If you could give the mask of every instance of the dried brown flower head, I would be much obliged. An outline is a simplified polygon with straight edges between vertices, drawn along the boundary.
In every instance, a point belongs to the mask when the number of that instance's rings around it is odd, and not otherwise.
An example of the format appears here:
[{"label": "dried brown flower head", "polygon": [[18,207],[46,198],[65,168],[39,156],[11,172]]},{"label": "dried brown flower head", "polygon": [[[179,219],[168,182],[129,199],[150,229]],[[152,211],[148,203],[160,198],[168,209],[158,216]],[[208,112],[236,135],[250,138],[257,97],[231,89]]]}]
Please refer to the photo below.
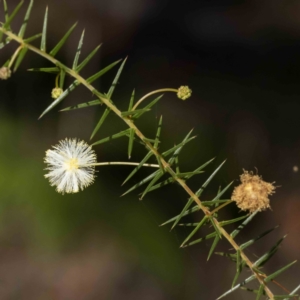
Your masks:
[{"label": "dried brown flower head", "polygon": [[0,70],[0,79],[6,80],[7,79],[11,76],[11,70],[7,67],[1,67]]},{"label": "dried brown flower head", "polygon": [[268,196],[274,194],[275,186],[271,183],[266,182],[262,180],[260,176],[256,175],[253,175],[253,173],[244,170],[244,174],[240,175],[241,184],[234,189],[231,199],[236,202],[237,206],[242,210],[252,213],[255,211],[261,211],[265,210],[270,207],[269,200]]}]

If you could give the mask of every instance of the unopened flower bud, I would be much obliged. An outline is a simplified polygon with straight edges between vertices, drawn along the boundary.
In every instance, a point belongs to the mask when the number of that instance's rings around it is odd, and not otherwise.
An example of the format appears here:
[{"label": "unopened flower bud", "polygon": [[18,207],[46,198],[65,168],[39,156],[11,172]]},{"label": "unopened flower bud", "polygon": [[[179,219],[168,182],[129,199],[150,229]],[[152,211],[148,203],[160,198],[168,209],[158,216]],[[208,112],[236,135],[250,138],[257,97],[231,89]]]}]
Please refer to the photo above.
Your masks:
[{"label": "unopened flower bud", "polygon": [[7,67],[1,67],[0,70],[0,79],[6,80],[7,79],[11,76],[11,70]]},{"label": "unopened flower bud", "polygon": [[57,99],[63,92],[64,91],[60,88],[56,87],[55,89],[54,87],[51,94],[52,98]]},{"label": "unopened flower bud", "polygon": [[185,100],[187,99],[191,96],[192,90],[187,86],[181,86],[178,90],[177,94],[178,98],[183,99],[181,100]]},{"label": "unopened flower bud", "polygon": [[265,210],[270,207],[269,200],[268,196],[274,194],[275,186],[271,183],[266,182],[262,180],[260,176],[254,175],[251,171],[250,173],[244,170],[244,174],[240,175],[241,184],[234,189],[231,199],[236,202],[237,206],[244,211],[248,211],[252,213],[256,211],[261,211]]}]

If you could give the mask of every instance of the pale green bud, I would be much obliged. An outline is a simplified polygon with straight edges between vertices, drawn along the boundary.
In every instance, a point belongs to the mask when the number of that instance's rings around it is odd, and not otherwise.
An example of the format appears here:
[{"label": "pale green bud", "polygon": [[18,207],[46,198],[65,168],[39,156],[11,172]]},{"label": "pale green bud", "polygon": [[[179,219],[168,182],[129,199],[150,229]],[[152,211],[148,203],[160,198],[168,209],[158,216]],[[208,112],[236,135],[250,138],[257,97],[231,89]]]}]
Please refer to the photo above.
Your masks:
[{"label": "pale green bud", "polygon": [[183,99],[181,100],[185,100],[187,99],[191,96],[192,90],[187,86],[181,86],[178,90],[177,94],[178,98]]}]

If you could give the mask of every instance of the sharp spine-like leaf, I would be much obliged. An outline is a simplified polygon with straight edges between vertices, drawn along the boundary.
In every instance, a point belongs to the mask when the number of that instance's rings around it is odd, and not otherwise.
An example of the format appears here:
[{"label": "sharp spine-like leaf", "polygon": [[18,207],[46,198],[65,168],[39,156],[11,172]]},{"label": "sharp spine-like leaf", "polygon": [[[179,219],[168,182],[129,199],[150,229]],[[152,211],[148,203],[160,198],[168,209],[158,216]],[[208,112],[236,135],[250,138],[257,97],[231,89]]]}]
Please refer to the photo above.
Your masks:
[{"label": "sharp spine-like leaf", "polygon": [[146,156],[142,159],[140,163],[127,177],[122,184],[123,185],[142,167],[142,165],[145,164],[148,160],[153,154],[151,151],[149,152],[148,152]]},{"label": "sharp spine-like leaf", "polygon": [[248,247],[258,240],[260,239],[274,230],[280,226],[276,226],[264,232],[255,238],[241,245],[240,244],[240,249],[242,250]]},{"label": "sharp spine-like leaf", "polygon": [[59,111],[63,112],[66,111],[75,110],[83,108],[92,107],[90,106],[100,105],[101,103],[101,101],[97,99],[93,100],[83,103],[72,106],[70,106]]},{"label": "sharp spine-like leaf", "polygon": [[220,238],[220,236],[216,235],[212,245],[209,252],[207,259],[207,261],[209,260],[212,254],[216,247],[218,242],[219,242]]},{"label": "sharp spine-like leaf", "polygon": [[30,0],[30,2],[28,6],[28,8],[25,15],[23,22],[18,35],[21,38],[23,38],[25,33],[26,29],[29,19],[33,4],[34,1],[32,0]]},{"label": "sharp spine-like leaf", "polygon": [[[116,75],[109,90],[107,94],[107,98],[110,100],[112,96],[115,89],[115,87],[118,81],[123,69],[125,64],[127,60],[127,58],[125,58],[122,63],[118,70]],[[93,131],[91,135],[90,139],[92,139],[98,131],[105,120],[109,114],[110,113],[110,109],[108,108],[106,108],[103,114]]]},{"label": "sharp spine-like leaf", "polygon": [[230,235],[231,237],[235,238],[238,233],[253,219],[258,212],[257,211],[253,213],[242,223],[242,224],[238,226],[238,228],[233,231]]},{"label": "sharp spine-like leaf", "polygon": [[78,62],[82,47],[83,43],[84,36],[85,32],[85,30],[83,30],[83,31],[80,38],[76,52],[73,63],[72,68],[74,70],[76,70]]},{"label": "sharp spine-like leaf", "polygon": [[49,54],[54,57],[61,48],[63,46],[70,35],[75,28],[77,24],[77,21],[66,33],[63,37],[57,44],[50,52]]},{"label": "sharp spine-like leaf", "polygon": [[99,45],[84,59],[76,68],[76,72],[79,73],[87,64],[93,57],[97,52],[101,46],[101,44]]},{"label": "sharp spine-like leaf", "polygon": [[48,14],[48,7],[46,7],[44,18],[43,25],[42,36],[41,41],[40,50],[46,52],[46,42],[47,30]]},{"label": "sharp spine-like leaf", "polygon": [[268,276],[263,280],[266,282],[268,282],[274,279],[275,278],[290,267],[298,261],[296,260],[291,263],[280,269]]},{"label": "sharp spine-like leaf", "polygon": [[39,119],[41,118],[52,109],[57,105],[72,91],[80,84],[76,79],[65,91],[46,108],[39,118]]},{"label": "sharp spine-like leaf", "polygon": [[15,72],[17,70],[25,56],[28,50],[28,48],[22,48],[19,53],[18,56],[18,57],[14,66],[14,67],[13,71]]},{"label": "sharp spine-like leaf", "polygon": [[113,139],[119,138],[123,136],[127,136],[126,135],[129,131],[129,129],[127,129],[111,136],[100,140],[95,142],[92,144],[90,145],[93,146],[98,145],[109,141]]},{"label": "sharp spine-like leaf", "polygon": [[159,170],[157,170],[151,174],[138,183],[136,184],[120,196],[123,196],[134,190],[152,179],[154,177],[160,172],[162,171]]},{"label": "sharp spine-like leaf", "polygon": [[[5,22],[2,26],[3,28],[8,30],[10,28],[10,24],[22,6],[24,2],[25,1],[21,0],[17,6],[16,7],[11,14],[11,15],[8,14],[7,5],[6,1],[3,2],[4,4],[5,18]],[[0,42],[1,42],[3,34],[1,30],[0,35]]]},{"label": "sharp spine-like leaf", "polygon": [[57,67],[50,67],[48,68],[36,68],[28,69],[28,71],[40,72],[44,72],[48,73],[55,74],[59,73],[59,68]]},{"label": "sharp spine-like leaf", "polygon": [[229,290],[219,297],[216,299],[218,300],[223,298],[234,291],[255,279],[256,277],[257,276],[253,275],[249,277],[239,284]]},{"label": "sharp spine-like leaf", "polygon": [[201,227],[201,226],[205,224],[207,220],[207,218],[205,215],[202,219],[195,228],[196,229],[193,229],[191,233],[188,236],[182,243],[180,247],[183,247],[194,235]]},{"label": "sharp spine-like leaf", "polygon": [[134,129],[129,129],[129,135],[128,150],[128,158],[130,159],[131,157],[133,146],[135,132]]}]

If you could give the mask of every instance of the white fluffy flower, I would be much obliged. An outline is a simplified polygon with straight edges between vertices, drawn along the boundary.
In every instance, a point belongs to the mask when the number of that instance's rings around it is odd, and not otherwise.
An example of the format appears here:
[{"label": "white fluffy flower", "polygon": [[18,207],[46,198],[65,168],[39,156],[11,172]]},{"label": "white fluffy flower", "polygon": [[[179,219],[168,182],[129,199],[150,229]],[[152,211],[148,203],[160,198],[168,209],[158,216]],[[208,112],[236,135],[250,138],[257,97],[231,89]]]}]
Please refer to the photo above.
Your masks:
[{"label": "white fluffy flower", "polygon": [[51,186],[56,186],[57,192],[63,193],[76,193],[93,183],[95,175],[95,166],[92,165],[96,163],[96,154],[88,144],[83,141],[80,141],[76,139],[66,139],[60,141],[58,145],[53,146],[53,149],[46,151],[46,155],[44,162],[49,166],[45,169],[50,171],[44,176],[49,179]]}]

